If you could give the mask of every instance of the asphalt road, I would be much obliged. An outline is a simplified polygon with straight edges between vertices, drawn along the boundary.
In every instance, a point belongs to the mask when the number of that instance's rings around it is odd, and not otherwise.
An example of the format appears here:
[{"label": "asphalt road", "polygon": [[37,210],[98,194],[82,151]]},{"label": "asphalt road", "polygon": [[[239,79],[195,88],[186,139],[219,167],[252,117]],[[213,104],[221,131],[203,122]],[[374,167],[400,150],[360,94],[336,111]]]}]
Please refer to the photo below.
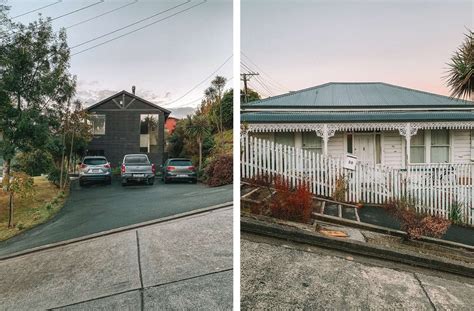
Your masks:
[{"label": "asphalt road", "polygon": [[361,256],[351,255],[347,253],[276,239],[241,233],[241,310],[423,310],[471,310],[474,303],[474,280],[454,275]]},{"label": "asphalt road", "polygon": [[157,180],[153,186],[141,185],[121,186],[118,180],[114,180],[113,184],[108,186],[97,184],[82,188],[74,181],[71,187],[71,193],[62,210],[50,221],[25,232],[6,241],[0,243],[0,257],[9,254],[39,246],[66,240],[125,226],[186,212],[201,208],[232,201],[232,185],[212,188],[202,184],[179,183],[165,184]]},{"label": "asphalt road", "polygon": [[46,249],[0,261],[0,310],[7,310],[232,310],[232,207],[225,207],[159,223]]}]

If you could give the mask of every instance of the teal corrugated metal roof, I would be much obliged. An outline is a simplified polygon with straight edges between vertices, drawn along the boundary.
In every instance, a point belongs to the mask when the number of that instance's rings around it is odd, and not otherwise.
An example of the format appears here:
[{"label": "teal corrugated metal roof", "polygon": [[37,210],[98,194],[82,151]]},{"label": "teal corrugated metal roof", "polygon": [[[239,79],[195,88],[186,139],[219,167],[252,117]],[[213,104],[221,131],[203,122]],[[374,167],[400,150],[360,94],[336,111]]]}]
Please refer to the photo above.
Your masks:
[{"label": "teal corrugated metal roof", "polygon": [[474,113],[467,111],[426,111],[404,112],[397,111],[357,112],[340,112],[335,111],[331,112],[250,112],[241,114],[241,121],[253,123],[259,122],[263,123],[268,122],[290,122],[294,123],[305,122],[350,122],[354,121],[361,122],[370,122],[415,121],[474,121]]},{"label": "teal corrugated metal roof", "polygon": [[258,107],[293,107],[316,108],[326,107],[343,108],[370,107],[442,107],[474,105],[474,102],[454,99],[449,97],[379,82],[356,83],[352,82],[346,83],[333,82],[290,93],[252,102],[242,106],[247,108]]}]

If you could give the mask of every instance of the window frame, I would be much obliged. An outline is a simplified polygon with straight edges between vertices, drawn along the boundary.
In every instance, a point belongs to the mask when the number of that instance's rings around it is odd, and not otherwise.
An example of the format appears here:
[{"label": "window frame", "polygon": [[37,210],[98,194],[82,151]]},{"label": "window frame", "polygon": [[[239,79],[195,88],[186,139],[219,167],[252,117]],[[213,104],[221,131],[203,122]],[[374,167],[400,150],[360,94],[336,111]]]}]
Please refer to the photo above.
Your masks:
[{"label": "window frame", "polygon": [[[106,135],[106,125],[107,121],[106,114],[97,114],[93,113],[95,114],[90,114],[88,118],[91,126],[91,131],[93,136],[102,136]],[[101,132],[97,133],[95,130],[95,119],[99,119],[97,118],[102,117],[104,121],[103,126],[103,133]]]},{"label": "window frame", "polygon": [[[418,130],[417,132],[410,140],[410,151],[409,149],[410,155],[410,163],[408,164],[422,164],[426,163],[426,132],[423,130]],[[423,150],[422,154],[423,156],[423,160],[420,162],[414,162],[413,159],[412,149],[421,149]],[[414,144],[413,139],[414,136],[421,134],[421,136],[423,139],[423,143],[421,144]]]},{"label": "window frame", "polygon": [[[435,129],[430,131],[430,163],[449,163],[451,158],[451,141],[452,141],[451,137],[451,133],[449,129]],[[434,162],[433,159],[433,154],[434,154],[433,150],[437,148],[447,148],[447,157],[446,161],[442,162]],[[433,142],[433,133],[435,133],[438,131],[446,131],[448,143],[446,144],[436,144],[436,146]]]},{"label": "window frame", "polygon": [[[305,131],[307,132],[302,132],[301,137],[301,138],[302,149],[307,151],[316,153],[317,154],[323,154],[323,143],[322,138],[316,135],[316,134],[317,133]],[[314,135],[319,142],[319,147],[311,146],[305,146],[305,134],[308,135]]]}]

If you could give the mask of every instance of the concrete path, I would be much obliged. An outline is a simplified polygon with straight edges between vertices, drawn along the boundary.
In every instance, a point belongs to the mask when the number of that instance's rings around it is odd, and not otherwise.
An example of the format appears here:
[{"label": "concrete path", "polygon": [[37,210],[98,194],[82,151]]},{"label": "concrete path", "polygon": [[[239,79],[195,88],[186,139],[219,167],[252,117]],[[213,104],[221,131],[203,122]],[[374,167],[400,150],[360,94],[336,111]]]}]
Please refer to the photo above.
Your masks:
[{"label": "concrete path", "polygon": [[211,310],[230,310],[232,306],[232,207],[209,212],[87,240],[0,261],[0,305],[2,310],[43,310],[48,309],[71,310],[139,310],[176,309]]},{"label": "concrete path", "polygon": [[177,183],[167,184],[157,181],[154,186],[138,185],[123,187],[115,179],[113,184],[109,186],[99,184],[83,188],[79,187],[77,182],[73,183],[70,196],[62,210],[51,220],[6,241],[0,243],[0,257],[5,255],[43,245],[71,239],[99,232],[182,213],[209,206],[232,201],[232,185],[212,188],[202,184]]},{"label": "concrete path", "polygon": [[474,303],[474,280],[374,259],[319,248],[285,241],[242,233],[241,248],[241,310],[409,310],[471,310]]}]

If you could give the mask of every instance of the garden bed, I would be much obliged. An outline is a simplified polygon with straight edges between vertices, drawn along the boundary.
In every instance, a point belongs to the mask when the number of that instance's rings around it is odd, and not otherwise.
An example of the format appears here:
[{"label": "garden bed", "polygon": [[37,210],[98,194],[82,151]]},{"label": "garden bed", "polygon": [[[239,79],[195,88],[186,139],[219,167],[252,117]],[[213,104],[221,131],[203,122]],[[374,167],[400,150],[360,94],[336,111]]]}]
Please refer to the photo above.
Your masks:
[{"label": "garden bed", "polygon": [[[474,264],[474,252],[467,249],[450,245],[443,245],[442,240],[438,244],[436,239],[412,240],[408,240],[404,237],[371,231],[367,228],[359,229],[345,225],[336,225],[322,221],[312,219],[307,223],[300,223],[283,220],[272,217],[268,210],[261,207],[266,206],[272,192],[268,187],[260,187],[253,185],[243,183],[241,187],[241,212],[243,216],[250,217],[272,223],[282,224],[289,227],[294,227],[299,229],[333,237],[337,237],[349,239],[353,239],[354,234],[354,230],[359,232],[363,237],[362,241],[368,245],[381,246],[390,249],[413,253],[414,254],[430,256],[447,259],[451,261]],[[312,209],[316,213],[320,211],[320,203],[313,199]],[[388,216],[384,211],[384,215]]]},{"label": "garden bed", "polygon": [[8,239],[26,230],[45,222],[55,215],[63,206],[69,191],[65,192],[61,191],[44,177],[34,177],[34,185],[35,193],[32,198],[28,199],[16,198],[14,202],[14,226],[8,229],[8,194],[0,190],[0,241]]}]

